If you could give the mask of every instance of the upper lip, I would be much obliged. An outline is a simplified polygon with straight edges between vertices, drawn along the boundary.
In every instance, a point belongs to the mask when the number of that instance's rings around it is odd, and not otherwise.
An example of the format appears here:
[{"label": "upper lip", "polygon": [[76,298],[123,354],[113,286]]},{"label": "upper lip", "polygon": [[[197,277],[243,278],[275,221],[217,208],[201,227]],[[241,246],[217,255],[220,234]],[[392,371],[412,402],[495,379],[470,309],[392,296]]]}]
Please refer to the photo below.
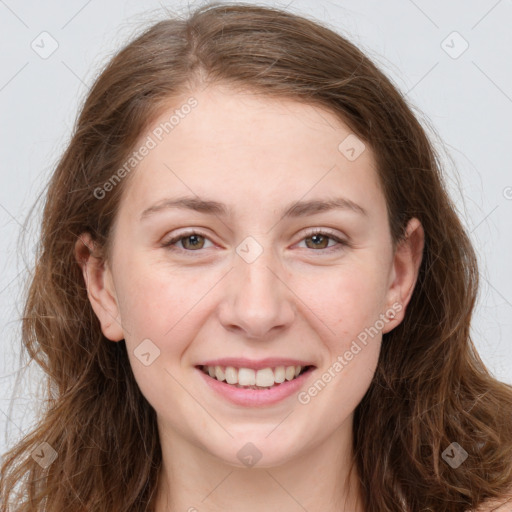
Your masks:
[{"label": "upper lip", "polygon": [[229,366],[237,368],[247,368],[257,370],[267,368],[274,368],[278,366],[299,366],[303,367],[310,366],[314,366],[312,363],[307,361],[289,358],[268,358],[257,360],[253,360],[245,358],[223,358],[219,359],[215,359],[202,362],[197,366],[216,366],[227,367]]}]

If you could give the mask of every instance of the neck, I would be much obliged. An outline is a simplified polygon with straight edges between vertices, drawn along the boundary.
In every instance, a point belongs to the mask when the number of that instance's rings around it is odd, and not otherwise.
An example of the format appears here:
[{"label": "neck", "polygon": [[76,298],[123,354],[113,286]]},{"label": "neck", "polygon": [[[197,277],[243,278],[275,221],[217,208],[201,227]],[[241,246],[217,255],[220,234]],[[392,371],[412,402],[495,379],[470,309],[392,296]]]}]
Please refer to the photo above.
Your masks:
[{"label": "neck", "polygon": [[280,465],[269,467],[240,468],[226,463],[195,445],[190,444],[176,433],[167,431],[160,436],[162,449],[163,461],[155,503],[155,512],[219,512],[229,510],[243,510],[247,512],[266,510],[278,510],[284,512],[306,511],[339,512],[363,512],[357,468],[349,472],[352,456],[352,416],[323,442],[305,449]]}]

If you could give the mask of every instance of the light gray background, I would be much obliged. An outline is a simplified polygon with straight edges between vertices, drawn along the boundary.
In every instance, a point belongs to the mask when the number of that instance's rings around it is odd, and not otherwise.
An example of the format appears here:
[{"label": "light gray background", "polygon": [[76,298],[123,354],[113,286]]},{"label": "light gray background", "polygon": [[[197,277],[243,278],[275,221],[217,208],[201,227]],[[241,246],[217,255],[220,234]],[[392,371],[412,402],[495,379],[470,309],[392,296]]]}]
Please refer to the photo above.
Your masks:
[{"label": "light gray background", "polygon": [[[480,355],[497,378],[512,385],[512,273],[510,263],[512,244],[512,180],[510,151],[512,146],[512,38],[511,34],[512,4],[510,0],[455,1],[397,0],[383,2],[377,0],[297,1],[291,2],[261,2],[309,15],[339,31],[365,50],[407,96],[408,100],[431,134],[446,163],[446,175],[452,195],[478,252],[481,266],[481,288],[472,330]],[[27,213],[51,172],[69,137],[81,101],[100,67],[144,24],[165,16],[165,7],[185,13],[199,2],[176,2],[100,0],[45,1],[0,0],[0,42],[2,50],[0,72],[0,234],[0,326],[0,454],[30,428],[36,416],[39,371],[19,372],[21,294],[29,276],[25,268],[31,264],[32,248],[37,239],[37,222],[23,226]],[[19,251],[18,236],[25,229],[28,237],[23,251]],[[13,403],[11,398],[17,376],[21,380]],[[59,46],[49,57],[43,53],[52,49],[52,44]]]}]

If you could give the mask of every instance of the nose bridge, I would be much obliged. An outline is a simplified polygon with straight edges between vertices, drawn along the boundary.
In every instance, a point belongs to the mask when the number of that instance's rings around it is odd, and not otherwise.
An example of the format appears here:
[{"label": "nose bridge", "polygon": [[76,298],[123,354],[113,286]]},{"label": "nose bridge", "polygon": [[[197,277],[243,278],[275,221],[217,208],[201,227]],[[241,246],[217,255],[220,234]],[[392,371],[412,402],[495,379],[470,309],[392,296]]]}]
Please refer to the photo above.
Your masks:
[{"label": "nose bridge", "polygon": [[294,317],[294,308],[290,301],[291,295],[280,278],[278,270],[279,266],[275,253],[271,247],[264,247],[259,243],[249,237],[237,246],[237,254],[234,261],[234,268],[230,275],[230,284],[221,311],[221,321],[226,328],[232,329],[236,327],[242,330],[247,337],[255,338],[264,336],[275,327],[282,327],[291,323]]}]

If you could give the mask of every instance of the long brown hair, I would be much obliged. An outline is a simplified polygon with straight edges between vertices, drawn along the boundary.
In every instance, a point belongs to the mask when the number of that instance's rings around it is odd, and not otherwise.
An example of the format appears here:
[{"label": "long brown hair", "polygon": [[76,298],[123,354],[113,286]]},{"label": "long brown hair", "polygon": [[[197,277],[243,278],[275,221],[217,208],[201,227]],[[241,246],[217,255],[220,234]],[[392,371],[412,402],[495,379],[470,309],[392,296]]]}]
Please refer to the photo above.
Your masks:
[{"label": "long brown hair", "polygon": [[[131,371],[124,342],[110,343],[102,334],[73,251],[79,233],[90,232],[108,260],[110,233],[126,178],[98,199],[98,192],[125,162],[139,137],[173,97],[192,93],[198,84],[224,83],[271,97],[283,97],[328,108],[374,151],[388,210],[390,231],[395,246],[402,239],[408,219],[418,217],[425,231],[425,246],[417,283],[403,322],[384,336],[378,366],[370,387],[354,413],[354,452],[366,510],[373,512],[466,511],[487,499],[504,497],[512,485],[512,387],[493,379],[478,356],[470,336],[470,322],[479,284],[476,255],[444,185],[439,156],[401,93],[359,49],[338,34],[307,19],[278,9],[234,4],[212,4],[195,10],[186,18],[167,19],[152,25],[119,52],[103,69],[84,102],[70,141],[50,180],[42,219],[40,246],[23,313],[22,339],[28,355],[46,371],[48,387],[45,411],[35,429],[5,455],[0,482],[1,511],[150,511],[162,461],[155,413],[141,393]],[[45,441],[57,452],[57,458],[45,469],[30,456]],[[466,460],[455,469],[441,455],[455,441],[469,454]]]}]

